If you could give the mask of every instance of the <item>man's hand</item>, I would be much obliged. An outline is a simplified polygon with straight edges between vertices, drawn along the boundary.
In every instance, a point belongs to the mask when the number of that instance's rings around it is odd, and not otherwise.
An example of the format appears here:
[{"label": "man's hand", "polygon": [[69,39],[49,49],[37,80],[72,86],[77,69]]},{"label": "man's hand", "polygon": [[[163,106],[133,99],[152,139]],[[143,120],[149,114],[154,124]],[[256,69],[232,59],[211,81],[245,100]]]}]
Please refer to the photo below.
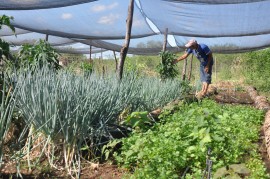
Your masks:
[{"label": "man's hand", "polygon": [[209,67],[207,66],[205,66],[204,70],[207,74],[209,71]]},{"label": "man's hand", "polygon": [[175,64],[179,61],[177,59],[174,59],[173,64]]}]

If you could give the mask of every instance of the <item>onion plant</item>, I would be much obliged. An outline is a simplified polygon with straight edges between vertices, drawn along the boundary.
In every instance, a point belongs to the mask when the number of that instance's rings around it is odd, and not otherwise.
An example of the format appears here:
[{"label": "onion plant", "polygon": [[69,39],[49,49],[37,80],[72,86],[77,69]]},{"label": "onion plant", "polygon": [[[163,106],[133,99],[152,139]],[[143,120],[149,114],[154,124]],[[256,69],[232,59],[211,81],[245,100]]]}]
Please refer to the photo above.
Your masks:
[{"label": "onion plant", "polygon": [[[74,158],[78,158],[79,153],[82,147],[86,145],[93,149],[97,146],[102,144],[104,138],[109,139],[113,138],[110,131],[113,125],[117,123],[117,119],[122,110],[128,107],[133,111],[138,110],[151,110],[163,105],[176,98],[181,96],[185,88],[178,80],[167,80],[161,81],[157,78],[139,77],[133,74],[126,74],[120,83],[114,75],[103,77],[94,74],[87,76],[86,75],[80,76],[72,74],[66,71],[60,71],[56,72],[46,67],[41,70],[30,73],[21,73],[18,78],[18,84],[20,89],[18,92],[18,107],[21,111],[27,124],[32,124],[34,128],[48,138],[43,142],[48,146],[48,139],[52,142],[54,147],[50,144],[50,149],[61,148],[66,168],[71,169]],[[51,151],[48,153],[52,154],[56,151]],[[51,157],[55,157],[54,155],[48,155]],[[48,159],[52,162],[52,158]]]},{"label": "onion plant", "polygon": [[7,134],[8,134],[9,129],[11,122],[12,117],[16,99],[16,93],[17,89],[13,89],[13,91],[11,86],[7,85],[7,79],[6,75],[2,75],[0,79],[0,167],[2,163],[3,149]]}]

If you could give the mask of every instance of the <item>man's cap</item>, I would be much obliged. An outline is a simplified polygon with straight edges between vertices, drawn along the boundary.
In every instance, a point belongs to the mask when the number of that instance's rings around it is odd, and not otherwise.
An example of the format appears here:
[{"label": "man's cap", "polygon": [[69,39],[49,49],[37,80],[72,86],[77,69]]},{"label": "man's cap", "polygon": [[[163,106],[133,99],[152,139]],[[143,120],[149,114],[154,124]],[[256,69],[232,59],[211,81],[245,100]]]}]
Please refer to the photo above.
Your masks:
[{"label": "man's cap", "polygon": [[193,39],[189,40],[187,44],[184,46],[188,48],[192,46],[197,44],[197,41]]}]

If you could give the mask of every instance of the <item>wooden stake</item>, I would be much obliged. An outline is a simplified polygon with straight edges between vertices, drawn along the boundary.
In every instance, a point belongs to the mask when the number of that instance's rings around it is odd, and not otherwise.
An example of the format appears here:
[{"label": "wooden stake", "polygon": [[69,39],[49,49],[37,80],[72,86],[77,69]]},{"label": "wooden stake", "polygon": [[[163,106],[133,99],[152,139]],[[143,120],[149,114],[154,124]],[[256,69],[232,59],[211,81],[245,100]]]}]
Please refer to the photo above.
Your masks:
[{"label": "wooden stake", "polygon": [[91,58],[92,54],[92,46],[90,44],[90,61],[92,61],[92,56]]},{"label": "wooden stake", "polygon": [[189,82],[191,79],[192,69],[193,55],[193,53],[190,60],[190,66],[189,71],[188,78]]},{"label": "wooden stake", "polygon": [[121,49],[120,53],[120,57],[118,67],[118,79],[120,80],[122,79],[124,63],[128,50],[129,46],[131,33],[133,17],[134,7],[134,0],[130,0],[130,2],[128,10],[128,15],[126,23],[126,30],[125,43]]},{"label": "wooden stake", "polygon": [[166,51],[167,41],[168,32],[168,28],[166,28],[164,34],[164,38],[163,49],[164,53]]},{"label": "wooden stake", "polygon": [[116,66],[115,67],[117,72],[118,65],[117,67],[117,65],[118,61],[117,63],[117,59],[115,51],[113,51],[115,62]]},{"label": "wooden stake", "polygon": [[187,60],[187,59],[188,58],[184,59],[184,62],[182,74],[182,80],[185,80],[186,76]]},{"label": "wooden stake", "polygon": [[215,58],[214,57],[215,61],[214,59],[215,67],[215,79],[217,83],[217,59]]},{"label": "wooden stake", "polygon": [[101,51],[100,50],[101,53],[101,60],[103,60],[103,57],[102,48],[100,49]]},{"label": "wooden stake", "polygon": [[48,41],[49,35],[47,33],[45,39],[48,43]]}]

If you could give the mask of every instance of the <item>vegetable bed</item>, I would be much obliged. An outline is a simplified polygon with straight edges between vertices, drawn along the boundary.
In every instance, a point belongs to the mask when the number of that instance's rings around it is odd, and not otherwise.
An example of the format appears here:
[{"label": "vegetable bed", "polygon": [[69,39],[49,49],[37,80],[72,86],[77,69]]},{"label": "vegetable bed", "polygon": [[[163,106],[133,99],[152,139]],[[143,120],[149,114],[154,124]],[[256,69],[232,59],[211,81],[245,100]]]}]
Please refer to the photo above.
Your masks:
[{"label": "vegetable bed", "polygon": [[[122,140],[123,144],[120,152],[115,154],[115,158],[119,164],[131,170],[134,174],[130,177],[139,178],[177,178],[184,176],[187,178],[201,178],[206,167],[207,150],[211,150],[211,154],[208,158],[213,161],[211,172],[215,178],[222,178],[226,176],[231,176],[255,178],[269,178],[258,151],[258,146],[256,142],[259,140],[259,131],[264,119],[264,112],[247,106],[229,105],[220,105],[211,100],[204,100],[200,103],[195,102],[190,104],[184,103],[179,103],[179,109],[173,114],[163,112],[161,121],[144,132],[139,129],[134,130],[131,136]],[[238,170],[245,170],[245,173],[238,172]]]}]

